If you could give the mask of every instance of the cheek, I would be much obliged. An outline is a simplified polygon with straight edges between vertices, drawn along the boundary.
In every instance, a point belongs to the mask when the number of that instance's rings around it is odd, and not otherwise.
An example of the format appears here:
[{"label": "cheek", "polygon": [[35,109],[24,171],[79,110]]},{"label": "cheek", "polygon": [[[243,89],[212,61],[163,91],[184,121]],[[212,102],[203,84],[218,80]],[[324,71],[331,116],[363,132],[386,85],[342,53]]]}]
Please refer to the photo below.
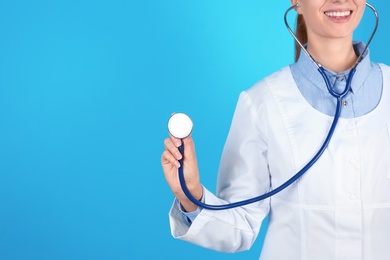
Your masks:
[{"label": "cheek", "polygon": [[354,3],[356,6],[357,17],[361,18],[363,15],[365,11],[366,7],[366,1],[364,0],[355,0]]},{"label": "cheek", "polygon": [[323,30],[324,21],[323,20],[321,16],[314,12],[310,12],[312,13],[305,13],[304,16],[305,21],[308,31],[317,32],[317,33]]},{"label": "cheek", "polygon": [[365,6],[365,5],[367,1],[365,0],[354,0],[353,2],[358,6]]},{"label": "cheek", "polygon": [[299,0],[303,9],[305,9],[305,12],[317,12],[323,8],[326,4],[328,0]]},{"label": "cheek", "polygon": [[360,5],[357,10],[356,12],[355,21],[355,29],[358,26],[364,14],[365,10],[365,5]]},{"label": "cheek", "polygon": [[321,18],[321,11],[323,6],[326,1],[327,0],[301,0],[301,6],[299,10],[301,14],[305,17],[305,20],[314,22],[317,20],[318,22]]}]

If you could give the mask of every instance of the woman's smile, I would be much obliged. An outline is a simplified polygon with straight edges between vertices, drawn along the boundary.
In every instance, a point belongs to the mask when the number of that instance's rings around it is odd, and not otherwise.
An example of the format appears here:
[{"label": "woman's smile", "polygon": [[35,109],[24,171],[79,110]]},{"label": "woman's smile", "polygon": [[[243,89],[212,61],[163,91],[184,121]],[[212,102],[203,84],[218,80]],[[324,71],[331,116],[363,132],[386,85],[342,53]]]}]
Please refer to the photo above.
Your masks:
[{"label": "woman's smile", "polygon": [[330,10],[323,13],[332,21],[338,23],[343,23],[349,21],[350,18],[353,12],[352,10]]}]

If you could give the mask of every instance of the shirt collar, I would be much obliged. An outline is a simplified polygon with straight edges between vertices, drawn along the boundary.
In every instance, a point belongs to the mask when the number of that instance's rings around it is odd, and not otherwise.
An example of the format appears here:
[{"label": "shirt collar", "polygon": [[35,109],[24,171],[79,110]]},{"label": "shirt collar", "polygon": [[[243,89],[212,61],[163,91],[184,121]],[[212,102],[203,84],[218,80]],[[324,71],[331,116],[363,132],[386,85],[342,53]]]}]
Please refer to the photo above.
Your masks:
[{"label": "shirt collar", "polygon": [[[302,51],[300,56],[298,60],[294,65],[298,67],[298,71],[302,74],[300,76],[306,78],[323,91],[328,92],[326,85],[323,78],[319,72],[317,67],[307,55]],[[362,59],[358,65],[354,76],[352,80],[351,86],[351,90],[354,94],[359,90],[370,73],[371,65],[369,52],[368,48],[364,54],[363,53]],[[338,73],[336,73],[324,67],[326,74],[330,78],[331,83],[335,81],[335,79],[342,77],[347,77],[351,69]],[[364,43],[360,42],[353,42],[354,49],[358,56],[363,51],[365,47]]]}]

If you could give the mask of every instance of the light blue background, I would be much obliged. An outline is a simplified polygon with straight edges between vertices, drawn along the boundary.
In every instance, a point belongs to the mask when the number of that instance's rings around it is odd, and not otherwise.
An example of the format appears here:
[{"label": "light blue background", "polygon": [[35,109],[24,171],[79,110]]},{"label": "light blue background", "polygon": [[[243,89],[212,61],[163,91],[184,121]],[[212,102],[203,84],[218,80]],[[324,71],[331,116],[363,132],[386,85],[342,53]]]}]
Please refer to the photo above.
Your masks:
[{"label": "light blue background", "polygon": [[[187,112],[193,119],[195,126],[193,134],[196,143],[203,184],[214,190],[219,159],[239,93],[270,73],[293,62],[293,42],[283,23],[284,12],[290,1],[172,0],[161,1],[91,0],[46,0],[29,1],[13,0],[0,2],[0,259],[245,259],[257,259],[262,245],[262,234],[250,251],[231,255],[211,251],[172,238],[169,230],[168,213],[173,197],[164,179],[160,165],[160,156],[163,149],[163,140],[167,135],[166,124],[171,112]],[[381,25],[371,47],[373,60],[390,64],[389,36],[387,32],[389,5],[387,1],[371,0],[381,14]],[[356,39],[367,39],[374,22],[371,13],[367,11],[365,18],[356,35]]]}]

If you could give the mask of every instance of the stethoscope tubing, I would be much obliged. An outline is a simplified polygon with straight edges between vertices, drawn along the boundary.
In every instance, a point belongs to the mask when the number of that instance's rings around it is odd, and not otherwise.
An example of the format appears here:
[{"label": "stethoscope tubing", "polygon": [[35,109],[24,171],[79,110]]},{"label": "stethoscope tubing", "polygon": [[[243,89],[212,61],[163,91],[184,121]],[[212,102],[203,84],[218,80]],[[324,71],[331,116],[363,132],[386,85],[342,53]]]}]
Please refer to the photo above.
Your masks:
[{"label": "stethoscope tubing", "polygon": [[[178,170],[179,181],[183,191],[190,201],[199,207],[211,210],[225,210],[240,207],[266,199],[276,194],[285,189],[297,180],[315,164],[327,148],[332,138],[341,114],[342,100],[348,93],[351,89],[352,80],[356,71],[357,66],[361,60],[364,53],[367,49],[376,32],[379,22],[378,14],[374,7],[367,3],[365,4],[374,12],[376,19],[376,25],[363,51],[358,58],[357,61],[352,68],[348,76],[345,89],[341,93],[337,93],[331,86],[329,79],[326,75],[325,70],[320,64],[315,61],[307,51],[291,29],[287,21],[287,15],[291,10],[297,8],[296,4],[288,9],[287,10],[284,17],[287,28],[295,40],[301,47],[302,49],[318,68],[319,72],[323,78],[330,94],[337,100],[336,105],[336,109],[333,121],[324,142],[320,148],[310,161],[299,171],[283,184],[276,188],[262,195],[250,199],[226,204],[214,205],[206,204],[192,196],[186,185],[183,169],[184,168],[183,159],[179,160],[180,166]],[[184,145],[182,144],[179,148],[180,152],[184,155]]]},{"label": "stethoscope tubing", "polygon": [[[183,159],[179,160],[180,164],[180,168],[178,169],[178,173],[181,186],[185,194],[191,202],[200,207],[205,209],[214,210],[224,210],[233,208],[240,207],[253,203],[266,199],[278,193],[283,190],[289,186],[297,180],[313,166],[321,156],[327,147],[332,137],[340,117],[341,111],[342,101],[342,97],[336,99],[337,101],[336,112],[330,129],[324,142],[321,147],[315,155],[301,170],[288,180],[284,183],[278,187],[262,195],[249,199],[237,202],[229,203],[230,204],[213,205],[207,204],[200,201],[193,197],[191,193],[188,189],[185,183],[185,179],[183,169]],[[184,151],[184,147],[182,144],[179,149],[182,154]]]}]

